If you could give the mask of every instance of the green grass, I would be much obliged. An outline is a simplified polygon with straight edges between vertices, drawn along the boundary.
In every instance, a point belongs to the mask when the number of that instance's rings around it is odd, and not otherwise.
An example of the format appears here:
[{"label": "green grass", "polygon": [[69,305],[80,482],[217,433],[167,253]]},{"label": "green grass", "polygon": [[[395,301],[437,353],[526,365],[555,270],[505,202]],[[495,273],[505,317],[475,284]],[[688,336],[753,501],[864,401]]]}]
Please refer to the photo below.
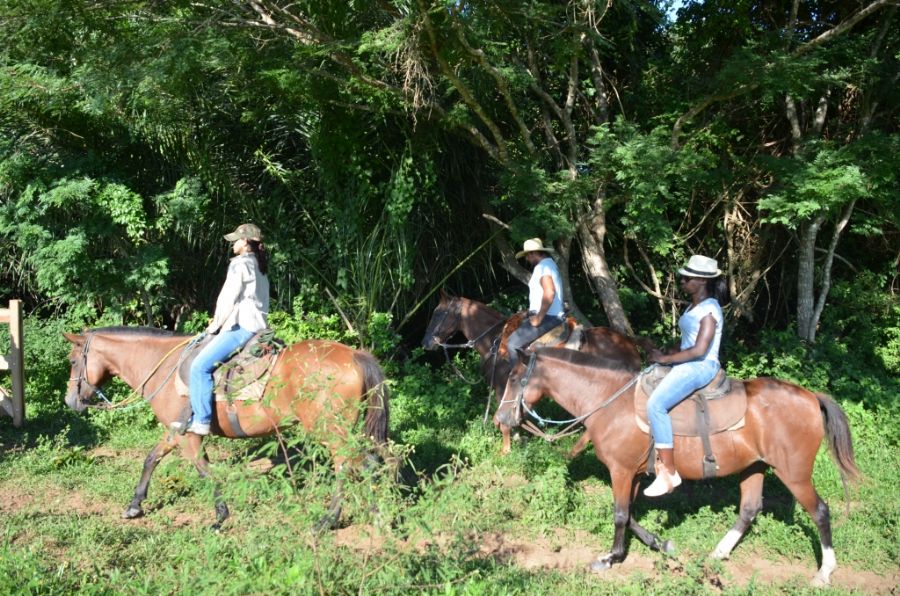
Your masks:
[{"label": "green grass", "polygon": [[[628,572],[628,559],[613,580],[572,568],[558,570],[518,566],[514,557],[479,553],[482,537],[497,533],[518,544],[541,543],[551,552],[587,541],[599,553],[608,549],[613,536],[611,494],[607,476],[591,453],[568,462],[563,455],[568,445],[549,445],[533,440],[518,442],[509,458],[496,456],[498,437],[478,422],[437,435],[453,439],[454,455],[442,462],[421,460],[417,484],[403,488],[387,483],[352,482],[348,488],[346,518],[361,547],[342,546],[347,530],[316,535],[310,529],[324,511],[334,482],[326,461],[308,445],[296,451],[294,482],[281,467],[260,475],[245,464],[267,448],[265,441],[232,442],[213,439],[209,449],[233,515],[221,533],[208,530],[213,518],[211,487],[198,478],[191,465],[176,456],[164,460],[155,473],[143,520],[119,520],[136,484],[144,456],[161,433],[139,413],[128,413],[117,420],[104,413],[103,430],[82,435],[74,430],[86,422],[59,410],[56,429],[47,434],[3,428],[5,451],[0,468],[0,493],[4,498],[0,563],[0,589],[10,593],[152,593],[189,591],[199,593],[407,593],[411,590],[457,594],[707,593],[723,588],[727,593],[803,591],[817,564],[818,542],[813,524],[774,477],[766,478],[766,507],[735,552],[735,561],[752,568],[754,560],[782,561],[798,568],[803,575],[771,585],[752,580],[730,581],[728,563],[714,563],[704,558],[735,520],[738,493],[735,478],[686,484],[683,490],[656,503],[639,500],[634,513],[642,525],[675,541],[679,551],[673,560],[651,552],[633,538],[629,541],[630,557],[654,560],[653,569]],[[857,444],[858,461],[868,480],[853,491],[851,517],[845,517],[839,478],[824,451],[817,462],[815,480],[822,495],[831,501],[840,568],[835,577],[855,572],[897,573],[898,504],[885,462],[897,461],[897,445],[877,441],[878,433],[861,432],[868,440]],[[856,412],[856,423],[875,427],[892,421]],[[365,547],[366,532],[371,531],[373,544]]]}]

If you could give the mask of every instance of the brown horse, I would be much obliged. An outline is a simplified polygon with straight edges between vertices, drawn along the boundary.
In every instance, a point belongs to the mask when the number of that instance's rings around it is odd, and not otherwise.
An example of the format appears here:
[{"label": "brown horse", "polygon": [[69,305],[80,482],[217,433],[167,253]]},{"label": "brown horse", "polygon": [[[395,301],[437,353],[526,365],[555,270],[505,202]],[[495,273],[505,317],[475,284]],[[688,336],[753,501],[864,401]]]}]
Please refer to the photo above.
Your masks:
[{"label": "brown horse", "polygon": [[[815,456],[825,436],[844,482],[858,477],[847,418],[841,408],[829,397],[774,378],[759,378],[744,382],[747,399],[744,427],[709,436],[719,467],[719,475],[740,474],[740,511],[738,519],[711,554],[716,558],[727,558],[761,508],[764,471],[770,466],[817,525],[822,548],[822,563],[813,584],[826,585],[837,564],[832,545],[829,508],[817,493],[811,481]],[[494,422],[511,426],[521,423],[525,414],[545,394],[577,418],[582,418],[595,448],[596,456],[610,471],[614,501],[615,536],[611,553],[597,558],[591,568],[599,572],[624,559],[626,525],[649,547],[668,552],[673,547],[644,529],[631,517],[630,508],[639,488],[638,475],[648,468],[649,438],[635,423],[634,373],[615,364],[571,351],[552,348],[541,350],[530,356],[524,355],[510,375]],[[682,478],[702,479],[703,449],[700,438],[675,436],[676,467]]]},{"label": "brown horse", "polygon": [[[217,403],[211,428],[213,434],[230,438],[270,435],[284,425],[299,423],[327,446],[332,455],[335,471],[341,470],[345,463],[352,464],[342,447],[351,439],[349,433],[360,412],[361,402],[366,401],[365,435],[378,448],[386,442],[388,427],[388,394],[383,373],[376,359],[369,354],[336,342],[309,340],[288,346],[278,355],[263,401],[234,401],[232,416],[237,415],[239,430],[234,428],[222,403]],[[174,380],[183,346],[191,337],[153,328],[112,327],[89,330],[80,335],[63,334],[73,345],[69,358],[72,367],[65,403],[77,412],[82,412],[102,394],[98,388],[116,375],[148,401],[157,419],[167,429],[180,417],[188,400],[178,394]],[[179,446],[204,479],[209,475],[209,462],[201,447],[202,437],[191,433],[180,434],[167,430],[145,459],[142,475],[123,517],[129,519],[143,515],[141,504],[146,497],[151,475],[161,459]],[[322,523],[336,523],[340,514],[340,496],[337,492]],[[228,517],[228,509],[216,487],[216,527]]]},{"label": "brown horse", "polygon": [[[509,361],[498,356],[500,339],[507,317],[483,303],[463,297],[451,297],[441,290],[439,303],[433,312],[421,345],[427,350],[452,347],[474,347],[481,356],[483,373],[498,401],[504,389],[509,370]],[[634,372],[640,371],[641,359],[636,340],[604,327],[592,327],[584,330],[584,340],[580,351],[616,361]],[[503,439],[502,454],[510,452],[510,427],[499,425]],[[465,344],[455,345],[445,343],[457,333],[461,333],[469,341]],[[571,455],[575,455],[587,445],[589,438],[585,434],[572,450]]]}]

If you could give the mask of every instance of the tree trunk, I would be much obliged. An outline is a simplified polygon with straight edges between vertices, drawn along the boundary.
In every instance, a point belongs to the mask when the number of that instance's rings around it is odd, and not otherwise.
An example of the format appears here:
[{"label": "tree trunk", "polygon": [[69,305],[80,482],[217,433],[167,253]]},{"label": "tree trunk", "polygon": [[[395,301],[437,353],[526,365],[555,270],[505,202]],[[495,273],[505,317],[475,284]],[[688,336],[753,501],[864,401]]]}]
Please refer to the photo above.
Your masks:
[{"label": "tree trunk", "polygon": [[815,341],[814,299],[815,293],[815,263],[814,259],[817,234],[825,219],[825,215],[819,215],[812,220],[801,226],[798,273],[797,333],[800,338],[811,343]]},{"label": "tree trunk", "polygon": [[606,230],[602,194],[595,201],[590,211],[584,214],[577,223],[577,232],[582,251],[583,262],[590,281],[600,299],[612,329],[628,335],[633,335],[633,330],[621,304],[616,283],[611,274],[605,255],[604,242]]}]

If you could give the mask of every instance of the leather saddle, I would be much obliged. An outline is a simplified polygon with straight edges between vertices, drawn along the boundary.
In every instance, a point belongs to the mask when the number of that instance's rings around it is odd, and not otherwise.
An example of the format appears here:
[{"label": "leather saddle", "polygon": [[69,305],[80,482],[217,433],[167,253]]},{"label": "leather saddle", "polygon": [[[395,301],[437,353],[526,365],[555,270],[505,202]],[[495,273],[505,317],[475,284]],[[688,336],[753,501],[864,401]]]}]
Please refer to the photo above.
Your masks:
[{"label": "leather saddle", "polygon": [[[584,338],[584,327],[573,317],[567,317],[563,324],[557,326],[533,341],[525,348],[528,352],[540,347],[557,347],[577,350],[581,348]],[[520,326],[527,316],[527,313],[519,312],[510,317],[505,324],[501,334],[501,340],[498,354],[505,357],[508,353],[507,344],[509,336]]]},{"label": "leather saddle", "polygon": [[[232,354],[213,374],[215,400],[231,403],[235,401],[261,400],[273,368],[284,342],[275,338],[271,330],[265,329],[258,332],[238,351]],[[214,336],[208,336],[202,341],[187,347],[177,374],[175,384],[179,394],[185,397],[189,396],[189,377],[191,364],[203,347],[211,341]]]},{"label": "leather saddle", "polygon": [[[735,430],[742,427],[747,404],[745,388],[742,381],[728,377],[721,368],[712,381],[706,386],[696,391],[669,411],[674,435],[693,437],[701,436],[703,432],[702,423],[702,408],[706,407],[708,414],[708,434],[715,434],[728,430]],[[668,366],[656,366],[650,371],[642,375],[635,391],[635,415],[638,425],[642,431],[649,434],[649,426],[647,416],[647,403],[651,393],[672,368]]]}]

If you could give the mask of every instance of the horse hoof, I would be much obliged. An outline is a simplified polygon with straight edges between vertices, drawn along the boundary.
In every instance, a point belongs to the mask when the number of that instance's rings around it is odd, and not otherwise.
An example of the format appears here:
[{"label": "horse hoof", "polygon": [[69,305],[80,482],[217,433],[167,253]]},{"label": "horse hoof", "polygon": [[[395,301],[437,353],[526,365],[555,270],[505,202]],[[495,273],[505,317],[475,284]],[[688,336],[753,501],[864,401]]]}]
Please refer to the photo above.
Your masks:
[{"label": "horse hoof", "polygon": [[134,519],[144,516],[144,511],[139,507],[129,506],[122,514],[122,519]]},{"label": "horse hoof", "polygon": [[598,573],[608,570],[612,567],[612,555],[610,554],[603,557],[598,557],[595,561],[591,563],[589,569],[591,572]]},{"label": "horse hoof", "polygon": [[661,551],[662,552],[669,555],[673,555],[676,551],[674,543],[670,540],[667,540],[662,544]]},{"label": "horse hoof", "polygon": [[824,578],[817,574],[810,583],[811,587],[818,588],[822,588],[826,587],[830,585],[830,581],[828,578]]}]

